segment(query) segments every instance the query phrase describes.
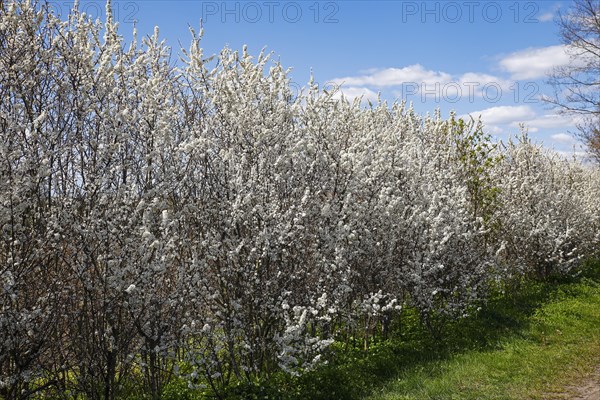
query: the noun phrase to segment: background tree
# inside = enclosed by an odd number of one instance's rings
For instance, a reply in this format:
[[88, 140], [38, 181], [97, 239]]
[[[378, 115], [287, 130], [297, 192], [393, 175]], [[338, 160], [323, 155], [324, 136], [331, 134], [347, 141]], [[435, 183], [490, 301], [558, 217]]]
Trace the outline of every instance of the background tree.
[[583, 116], [578, 126], [579, 131], [578, 135], [588, 147], [589, 153], [596, 162], [600, 163], [600, 0], [575, 0], [572, 6], [565, 14], [559, 14], [558, 24], [560, 29], [560, 36], [566, 46], [566, 50], [572, 59], [568, 65], [555, 68], [550, 77], [550, 83], [554, 86], [555, 92], [553, 97], [545, 99], [550, 103], [560, 108], [562, 112]]

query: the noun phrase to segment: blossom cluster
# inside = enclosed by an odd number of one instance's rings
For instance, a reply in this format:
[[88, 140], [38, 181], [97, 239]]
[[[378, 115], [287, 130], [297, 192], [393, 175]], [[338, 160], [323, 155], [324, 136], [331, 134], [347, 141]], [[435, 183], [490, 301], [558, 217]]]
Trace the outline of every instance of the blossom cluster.
[[577, 162], [567, 161], [521, 137], [506, 144], [492, 141], [479, 122], [419, 115], [402, 103], [368, 105], [341, 100], [310, 82], [300, 97], [291, 92], [289, 71], [262, 52], [256, 57], [226, 48], [215, 57], [206, 57], [200, 45], [202, 34], [191, 30], [191, 44], [176, 64], [158, 32], [126, 44], [112, 18], [108, 1], [106, 22], [93, 21], [75, 7], [65, 21], [53, 15], [47, 8], [29, 0], [0, 1], [0, 396], [22, 399], [38, 392], [111, 399], [134, 381], [155, 397], [176, 375], [188, 379], [190, 386], [221, 393], [233, 383], [267, 378], [278, 371], [298, 375], [327, 360], [332, 342], [359, 338], [366, 347], [375, 335], [386, 335], [405, 309], [414, 308], [434, 334], [446, 320], [464, 317], [485, 301], [491, 285], [525, 277], [544, 279], [552, 275], [573, 273], [585, 257], [596, 255], [600, 241], [600, 172]]

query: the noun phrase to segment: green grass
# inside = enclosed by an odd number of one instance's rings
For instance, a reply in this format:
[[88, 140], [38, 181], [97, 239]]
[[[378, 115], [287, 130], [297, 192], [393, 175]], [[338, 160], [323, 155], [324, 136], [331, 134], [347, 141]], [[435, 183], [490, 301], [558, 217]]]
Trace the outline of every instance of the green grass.
[[[577, 282], [543, 285], [526, 291], [503, 312], [493, 306], [482, 317], [482, 321], [490, 322], [494, 330], [503, 326], [506, 333], [493, 338], [488, 337], [487, 344], [470, 350], [458, 351], [434, 361], [426, 362], [405, 368], [390, 382], [374, 390], [369, 399], [417, 399], [421, 400], [430, 399], [548, 399], [590, 372], [600, 364], [600, 285], [597, 279], [584, 278]], [[485, 331], [479, 334], [467, 328], [463, 345], [479, 336], [486, 337]], [[489, 319], [494, 312], [499, 312], [499, 326]], [[474, 320], [466, 323], [474, 328], [479, 322]], [[543, 302], [535, 307], [536, 299]]]

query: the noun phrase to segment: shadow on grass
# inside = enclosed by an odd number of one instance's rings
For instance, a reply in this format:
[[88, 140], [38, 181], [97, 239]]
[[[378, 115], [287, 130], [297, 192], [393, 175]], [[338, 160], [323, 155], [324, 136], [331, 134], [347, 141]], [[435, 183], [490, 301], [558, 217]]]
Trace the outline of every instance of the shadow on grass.
[[[401, 325], [395, 326], [387, 340], [380, 340], [372, 345], [368, 351], [357, 348], [348, 348], [341, 344], [334, 344], [329, 355], [330, 363], [296, 378], [281, 374], [274, 376], [267, 382], [245, 383], [229, 388], [222, 398], [230, 400], [272, 399], [283, 400], [351, 400], [364, 398], [394, 379], [404, 375], [408, 380], [439, 376], [443, 372], [440, 362], [468, 351], [492, 351], [500, 349], [512, 338], [531, 338], [530, 325], [532, 317], [541, 306], [555, 300], [585, 295], [585, 284], [600, 285], [600, 260], [587, 263], [578, 276], [569, 278], [551, 278], [544, 282], [525, 280], [513, 283], [503, 291], [498, 288], [476, 314], [447, 324], [439, 340], [434, 339], [422, 325], [415, 310], [406, 310], [400, 318]], [[163, 400], [177, 400], [199, 398], [188, 390], [184, 380], [173, 383], [163, 396]], [[412, 386], [420, 386], [421, 382], [406, 382]]]
[[600, 262], [589, 263], [579, 276], [572, 278], [552, 278], [545, 282], [523, 281], [508, 294], [498, 293], [491, 297], [477, 314], [449, 324], [445, 328], [442, 340], [434, 340], [421, 325], [415, 313], [407, 312], [402, 316], [401, 330], [397, 327], [391, 338], [377, 343], [367, 352], [357, 349], [334, 348], [335, 356], [332, 363], [295, 379], [282, 378], [273, 380], [268, 386], [255, 387], [254, 396], [245, 387], [243, 398], [302, 399], [326, 400], [337, 399], [359, 399], [370, 394], [373, 390], [396, 378], [404, 372], [421, 372], [420, 376], [435, 376], [441, 373], [439, 361], [470, 350], [489, 351], [500, 349], [509, 338], [527, 337], [531, 317], [540, 306], [555, 299], [578, 295], [583, 281], [600, 282]]

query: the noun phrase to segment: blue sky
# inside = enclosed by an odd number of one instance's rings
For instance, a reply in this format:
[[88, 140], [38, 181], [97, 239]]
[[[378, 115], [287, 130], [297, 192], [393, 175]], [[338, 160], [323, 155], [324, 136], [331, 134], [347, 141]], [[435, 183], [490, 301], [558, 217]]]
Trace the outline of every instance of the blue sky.
[[[525, 123], [531, 137], [558, 151], [569, 153], [580, 150], [570, 132], [576, 131], [574, 118], [558, 114], [539, 99], [542, 95], [553, 93], [546, 83], [546, 74], [553, 67], [571, 62], [564, 52], [554, 20], [559, 10], [564, 10], [571, 4], [567, 1], [278, 1], [122, 0], [113, 0], [113, 6], [123, 34], [128, 38], [135, 20], [140, 34], [149, 34], [157, 24], [162, 35], [177, 53], [180, 43], [187, 47], [189, 43], [188, 25], [197, 28], [202, 18], [205, 31], [203, 45], [206, 54], [217, 54], [224, 45], [238, 50], [246, 43], [250, 52], [256, 54], [264, 47], [286, 66], [293, 68], [292, 79], [296, 88], [306, 85], [312, 68], [316, 82], [323, 86], [341, 85], [341, 91], [348, 97], [364, 94], [365, 98], [375, 99], [379, 91], [385, 100], [405, 99], [422, 114], [439, 108], [446, 117], [452, 109], [459, 115], [481, 116], [488, 132], [501, 139], [518, 132], [520, 123]], [[101, 14], [104, 2], [82, 0], [80, 8], [92, 15]], [[56, 2], [64, 7], [69, 3]]]

